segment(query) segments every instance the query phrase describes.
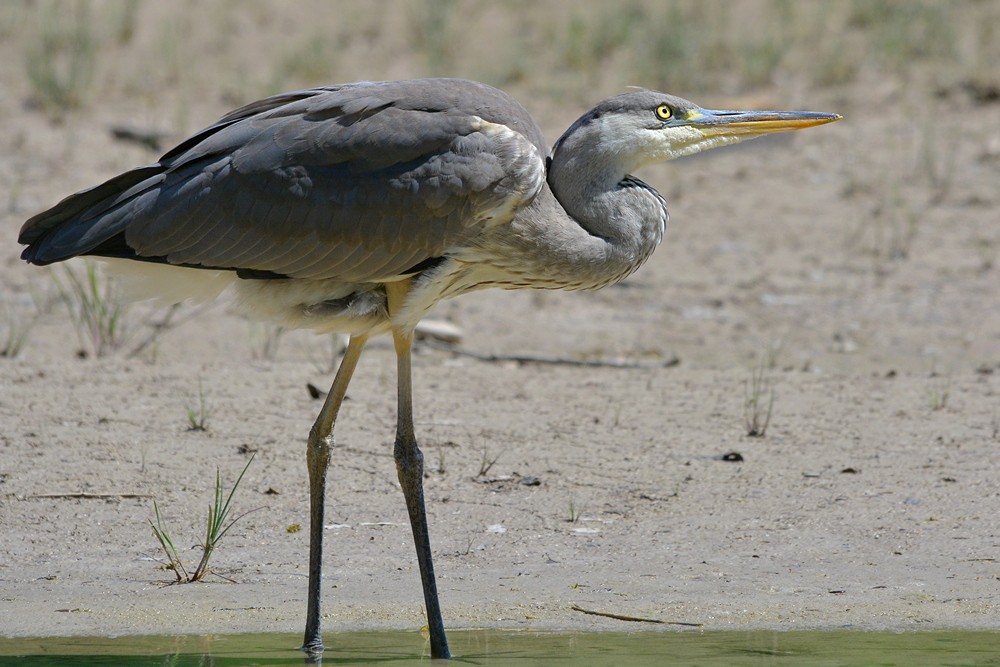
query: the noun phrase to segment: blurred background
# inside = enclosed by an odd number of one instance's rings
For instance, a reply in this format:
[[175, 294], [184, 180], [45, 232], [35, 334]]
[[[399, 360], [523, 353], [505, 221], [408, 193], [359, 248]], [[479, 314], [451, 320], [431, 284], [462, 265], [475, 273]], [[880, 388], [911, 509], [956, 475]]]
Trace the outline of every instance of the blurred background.
[[[477, 294], [439, 307], [437, 314], [470, 333], [464, 343], [485, 350], [551, 352], [581, 357], [671, 358], [711, 367], [768, 357], [774, 367], [915, 370], [992, 368], [1000, 359], [998, 179], [1000, 168], [1000, 2], [985, 0], [956, 3], [913, 0], [575, 1], [382, 0], [281, 2], [264, 0], [6, 0], [0, 7], [0, 208], [0, 354], [44, 357], [128, 352], [157, 332], [163, 313], [131, 318], [131, 340], [103, 349], [75, 324], [80, 346], [67, 345], [87, 290], [85, 271], [76, 283], [59, 268], [47, 272], [22, 266], [14, 238], [23, 220], [72, 192], [145, 162], [234, 107], [277, 92], [337, 82], [434, 76], [466, 77], [501, 87], [528, 106], [552, 143], [577, 116], [601, 99], [635, 86], [664, 90], [714, 108], [799, 108], [842, 113], [845, 121], [796, 135], [771, 138], [642, 172], [670, 201], [673, 226], [651, 264], [620, 287], [593, 294]], [[247, 357], [305, 358], [319, 342], [241, 323]], [[208, 355], [233, 342], [224, 308], [217, 308], [218, 332], [208, 319], [197, 332]], [[157, 355], [189, 349], [179, 330], [156, 340]]]
[[[820, 90], [839, 103], [870, 103], [899, 85], [930, 84], [924, 104], [962, 92], [987, 100], [996, 96], [1000, 51], [998, 3], [983, 0], [961, 3], [883, 0], [848, 0], [802, 3], [789, 0], [699, 1], [545, 2], [518, 0], [502, 3], [457, 0], [341, 1], [306, 0], [293, 6], [269, 0], [145, 2], [138, 0], [9, 0], [0, 12], [0, 34], [3, 38], [5, 94], [55, 117], [105, 107], [110, 99], [125, 113], [183, 134], [203, 126], [204, 120], [193, 115], [224, 109], [285, 90], [335, 82], [451, 75], [480, 80], [507, 90], [539, 107], [542, 116], [564, 109], [568, 119], [581, 107], [633, 85], [707, 99], [762, 95], [779, 89], [784, 102], [813, 101]], [[877, 86], [859, 97], [859, 86]], [[118, 99], [131, 101], [124, 109]]]

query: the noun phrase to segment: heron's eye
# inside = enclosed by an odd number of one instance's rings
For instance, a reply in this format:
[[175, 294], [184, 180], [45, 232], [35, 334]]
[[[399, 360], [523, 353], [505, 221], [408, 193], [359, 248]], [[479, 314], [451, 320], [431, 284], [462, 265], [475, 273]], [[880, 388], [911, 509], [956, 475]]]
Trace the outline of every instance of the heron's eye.
[[665, 104], [660, 104], [655, 110], [657, 117], [662, 120], [669, 120], [672, 116], [672, 110], [669, 105]]

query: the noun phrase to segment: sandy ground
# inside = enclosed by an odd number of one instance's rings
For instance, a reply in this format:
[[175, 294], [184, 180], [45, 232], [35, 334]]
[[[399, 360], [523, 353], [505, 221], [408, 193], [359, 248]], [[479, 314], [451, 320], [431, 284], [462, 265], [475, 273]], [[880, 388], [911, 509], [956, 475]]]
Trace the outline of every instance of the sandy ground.
[[[427, 459], [426, 491], [445, 618], [450, 627], [631, 629], [643, 626], [582, 614], [573, 607], [723, 628], [998, 628], [1000, 624], [1000, 296], [997, 262], [999, 251], [1000, 105], [953, 90], [928, 110], [929, 84], [916, 77], [908, 83], [865, 80], [834, 91], [771, 90], [766, 103], [845, 113], [842, 123], [648, 170], [641, 175], [668, 196], [673, 218], [664, 244], [645, 268], [621, 285], [595, 293], [478, 293], [441, 305], [433, 314], [462, 328], [461, 347], [485, 353], [639, 362], [650, 368], [591, 367], [481, 360], [422, 344], [414, 358], [417, 426]], [[22, 265], [13, 239], [22, 220], [68, 193], [156, 157], [146, 149], [113, 141], [107, 127], [136, 119], [127, 85], [58, 123], [33, 107], [21, 67], [2, 67], [0, 171], [8, 201], [0, 213], [0, 277], [6, 326], [31, 321], [30, 338], [18, 355], [0, 362], [0, 634], [17, 635], [297, 631], [304, 620], [308, 518], [304, 440], [319, 405], [305, 388], [329, 384], [330, 340], [300, 332], [287, 333], [271, 356], [258, 354], [260, 334], [220, 303], [191, 319], [181, 310], [173, 327], [136, 357], [126, 353], [149, 333], [144, 318], [164, 315], [135, 306], [126, 320], [134, 333], [124, 351], [97, 359], [84, 350], [48, 272]], [[324, 620], [326, 628], [418, 628], [423, 624], [419, 581], [391, 455], [394, 419], [394, 357], [388, 340], [376, 340], [363, 358], [338, 426], [329, 495]], [[234, 500], [234, 513], [249, 511], [223, 539], [206, 583], [171, 586], [147, 522], [156, 499], [187, 562], [194, 562], [217, 469], [231, 483], [251, 453], [257, 453]], [[142, 110], [140, 120], [156, 127], [186, 98], [185, 131], [195, 130], [238, 102], [179, 86], [159, 111]], [[746, 383], [760, 365], [774, 394], [773, 416], [764, 438], [746, 436]], [[551, 141], [585, 106], [557, 110], [542, 100], [539, 120]], [[190, 431], [184, 406], [196, 403], [200, 381], [209, 413], [206, 431]], [[936, 111], [948, 110], [948, 123], [926, 130]], [[927, 150], [949, 173], [932, 172]]]

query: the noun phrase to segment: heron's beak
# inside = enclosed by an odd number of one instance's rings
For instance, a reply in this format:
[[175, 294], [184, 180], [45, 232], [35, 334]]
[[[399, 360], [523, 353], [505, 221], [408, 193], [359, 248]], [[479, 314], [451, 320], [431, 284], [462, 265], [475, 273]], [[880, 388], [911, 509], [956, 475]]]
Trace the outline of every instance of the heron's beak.
[[687, 113], [686, 123], [700, 130], [706, 137], [752, 135], [760, 135], [806, 128], [836, 121], [842, 119], [841, 115], [815, 112], [793, 111], [754, 111], [693, 109]]

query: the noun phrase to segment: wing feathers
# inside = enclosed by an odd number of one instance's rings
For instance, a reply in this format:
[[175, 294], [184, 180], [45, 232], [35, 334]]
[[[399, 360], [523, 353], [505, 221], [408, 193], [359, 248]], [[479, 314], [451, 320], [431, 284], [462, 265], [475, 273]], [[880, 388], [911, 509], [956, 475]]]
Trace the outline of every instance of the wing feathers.
[[[543, 146], [536, 126], [521, 106], [495, 89], [462, 81], [428, 80], [351, 85], [295, 92], [256, 102], [234, 111], [164, 155], [160, 163], [137, 169], [69, 198], [26, 223], [21, 234], [26, 259], [40, 264], [124, 244], [140, 257], [184, 265], [266, 271], [293, 277], [362, 281], [388, 279], [467, 242], [500, 214], [508, 216], [535, 196], [544, 183]], [[122, 234], [125, 242], [111, 240]]]

